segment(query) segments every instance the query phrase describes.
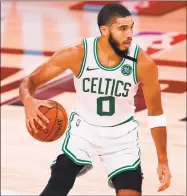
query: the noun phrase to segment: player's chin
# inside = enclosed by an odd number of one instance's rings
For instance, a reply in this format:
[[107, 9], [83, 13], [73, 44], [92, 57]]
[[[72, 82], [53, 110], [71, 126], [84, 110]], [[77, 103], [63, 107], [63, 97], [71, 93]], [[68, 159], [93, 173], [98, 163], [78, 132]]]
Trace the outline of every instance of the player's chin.
[[131, 45], [131, 43], [123, 43], [122, 45], [121, 43], [120, 50], [124, 51], [128, 50]]

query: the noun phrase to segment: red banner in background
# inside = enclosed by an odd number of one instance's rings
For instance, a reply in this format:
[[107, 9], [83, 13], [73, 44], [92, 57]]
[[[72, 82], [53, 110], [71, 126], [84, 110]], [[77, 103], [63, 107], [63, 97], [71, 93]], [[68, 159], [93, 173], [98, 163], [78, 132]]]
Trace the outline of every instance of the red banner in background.
[[71, 9], [78, 9], [88, 11], [98, 11], [105, 5], [109, 3], [118, 3], [123, 5], [128, 8], [131, 12], [132, 14], [143, 15], [150, 15], [157, 16], [169, 13], [169, 12], [174, 11], [178, 9], [186, 6], [186, 2], [178, 1], [173, 2], [165, 1], [145, 1], [137, 2], [113, 1], [82, 1], [84, 2], [79, 2], [69, 7]]

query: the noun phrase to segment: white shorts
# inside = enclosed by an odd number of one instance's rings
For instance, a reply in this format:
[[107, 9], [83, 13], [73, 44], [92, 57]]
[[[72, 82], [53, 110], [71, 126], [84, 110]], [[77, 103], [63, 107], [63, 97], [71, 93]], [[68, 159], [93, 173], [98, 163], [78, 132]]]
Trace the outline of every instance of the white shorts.
[[[140, 164], [140, 153], [138, 131], [138, 124], [136, 120], [132, 117], [128, 122], [124, 123], [111, 127], [100, 127], [91, 125], [86, 122], [77, 114], [73, 112], [70, 116], [69, 121], [69, 125], [66, 132], [66, 135], [62, 142], [62, 146], [60, 154], [66, 154], [74, 163], [81, 165], [85, 165], [78, 175], [79, 176], [85, 174], [88, 170], [92, 169], [92, 158], [95, 154], [99, 156], [102, 163], [103, 163], [107, 173], [108, 174], [109, 186], [113, 188], [113, 183], [112, 185], [111, 179], [118, 174], [124, 171], [131, 170], [135, 170]], [[55, 160], [51, 165], [55, 164]]]

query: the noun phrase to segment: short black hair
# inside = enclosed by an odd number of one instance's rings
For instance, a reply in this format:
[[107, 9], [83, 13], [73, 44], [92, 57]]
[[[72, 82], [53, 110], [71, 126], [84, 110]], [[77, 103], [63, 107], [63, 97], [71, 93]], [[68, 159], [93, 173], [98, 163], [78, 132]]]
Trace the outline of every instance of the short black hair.
[[97, 20], [98, 24], [99, 27], [103, 25], [109, 24], [112, 18], [115, 17], [122, 17], [131, 16], [131, 14], [129, 10], [125, 7], [122, 5], [114, 3], [109, 3], [111, 4], [108, 4], [103, 7], [102, 8], [99, 13], [98, 16]]

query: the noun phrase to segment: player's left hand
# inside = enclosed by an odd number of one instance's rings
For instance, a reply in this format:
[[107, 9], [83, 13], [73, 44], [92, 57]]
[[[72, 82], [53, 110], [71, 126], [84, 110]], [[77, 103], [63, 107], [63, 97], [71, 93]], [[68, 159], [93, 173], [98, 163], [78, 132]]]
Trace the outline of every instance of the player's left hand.
[[160, 183], [161, 183], [161, 185], [158, 189], [158, 192], [163, 191], [169, 187], [170, 185], [170, 180], [172, 176], [171, 175], [169, 167], [167, 163], [159, 163], [158, 166], [157, 171]]

